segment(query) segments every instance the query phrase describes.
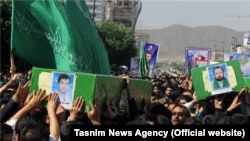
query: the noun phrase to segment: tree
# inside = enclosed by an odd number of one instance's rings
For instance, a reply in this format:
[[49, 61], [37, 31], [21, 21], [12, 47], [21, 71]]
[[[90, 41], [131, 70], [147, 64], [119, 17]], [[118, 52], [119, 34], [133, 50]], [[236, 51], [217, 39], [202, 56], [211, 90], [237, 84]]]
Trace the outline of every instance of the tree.
[[111, 68], [113, 68], [121, 65], [125, 65], [129, 67], [130, 67], [130, 65], [131, 57], [135, 57], [136, 56], [138, 51], [137, 50], [135, 43], [133, 32], [131, 28], [124, 25], [125, 24], [120, 24], [110, 21], [106, 21], [102, 23], [98, 28], [101, 35], [106, 49], [108, 54], [110, 65], [111, 63]]
[[173, 66], [174, 68], [175, 69], [179, 71], [183, 71], [184, 67], [185, 64], [181, 63], [183, 64], [177, 64]]
[[3, 53], [1, 53], [1, 64], [5, 65], [8, 64], [9, 64], [10, 58], [9, 59], [10, 47], [10, 42], [11, 24], [11, 0], [2, 0], [0, 1], [1, 15], [0, 19], [1, 31], [1, 52], [5, 52]]

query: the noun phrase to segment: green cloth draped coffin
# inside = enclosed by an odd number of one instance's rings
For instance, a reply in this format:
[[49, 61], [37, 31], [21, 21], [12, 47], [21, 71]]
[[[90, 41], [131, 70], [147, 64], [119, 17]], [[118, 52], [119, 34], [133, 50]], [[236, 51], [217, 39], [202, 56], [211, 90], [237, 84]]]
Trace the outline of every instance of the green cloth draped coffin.
[[63, 70], [66, 71], [72, 71], [110, 75], [110, 67], [107, 53], [92, 16], [89, 14], [89, 10], [84, 0], [12, 0], [12, 17], [11, 46], [11, 50], [15, 55], [31, 64], [32, 65], [38, 67]]
[[[244, 78], [244, 79], [246, 86], [250, 88], [250, 78]], [[250, 90], [249, 89], [249, 91], [250, 91]]]
[[[228, 61], [221, 63], [205, 66], [200, 67], [191, 69], [191, 74], [193, 82], [195, 93], [196, 91], [196, 96], [198, 100], [205, 99], [210, 96], [212, 96], [218, 94], [229, 93], [232, 91], [239, 92], [244, 86], [246, 81], [244, 81], [242, 74], [240, 65], [239, 60], [231, 60], [233, 61]], [[224, 79], [224, 84], [221, 84], [221, 86], [216, 82], [217, 85], [215, 86], [213, 70], [214, 68], [219, 67], [217, 66], [223, 67], [225, 80]], [[221, 88], [218, 87], [220, 86]]]
[[[61, 73], [65, 73], [72, 76], [70, 81], [71, 85], [71, 93], [72, 99], [76, 99], [77, 97], [82, 96], [85, 101], [85, 105], [88, 106], [90, 105], [89, 102], [94, 100], [94, 98], [99, 98], [103, 106], [103, 100], [105, 96], [110, 99], [114, 99], [118, 108], [119, 108], [119, 103], [121, 99], [123, 94], [126, 94], [126, 89], [123, 88], [125, 83], [123, 78], [119, 77], [105, 75], [85, 73], [78, 72], [64, 71], [34, 67], [32, 69], [32, 73], [30, 91], [31, 93], [34, 89], [36, 91], [40, 88], [46, 90], [47, 94], [56, 90], [57, 80], [58, 80], [57, 76], [52, 74]], [[132, 91], [132, 95], [135, 99], [139, 110], [143, 109], [142, 98], [146, 99], [145, 100], [146, 104], [148, 104], [151, 95], [152, 87], [152, 82], [144, 80], [138, 79], [130, 79], [130, 84]]]

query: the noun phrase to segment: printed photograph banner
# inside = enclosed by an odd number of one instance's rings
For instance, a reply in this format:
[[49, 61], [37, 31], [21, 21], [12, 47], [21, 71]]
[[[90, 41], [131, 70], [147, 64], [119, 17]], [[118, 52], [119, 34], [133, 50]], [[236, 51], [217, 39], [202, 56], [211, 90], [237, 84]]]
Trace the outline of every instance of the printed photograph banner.
[[145, 43], [143, 49], [144, 47], [144, 51], [147, 62], [150, 70], [149, 72], [149, 76], [150, 76], [154, 75], [155, 71], [154, 71], [156, 67], [157, 63], [158, 55], [159, 46], [160, 48], [159, 44], [149, 43]]
[[241, 68], [242, 74], [244, 78], [249, 78], [250, 80], [250, 54], [239, 53], [233, 52], [225, 52], [224, 61], [235, 60], [239, 60]]
[[250, 33], [244, 33], [243, 45], [246, 46], [250, 46]]
[[129, 71], [130, 76], [134, 76], [134, 77], [139, 75], [139, 63], [140, 59], [135, 57], [133, 57], [131, 58], [130, 67], [130, 73]]
[[215, 95], [226, 93], [233, 91], [239, 92], [244, 86], [245, 82], [242, 76], [241, 71], [240, 64], [239, 60], [230, 60], [232, 61], [228, 61], [211, 65], [205, 66], [200, 67], [191, 69], [191, 74], [193, 82], [195, 93], [196, 91], [196, 96], [198, 100], [205, 99], [208, 97]]
[[211, 50], [210, 48], [205, 48], [191, 47], [187, 47], [185, 50], [185, 67], [184, 72], [187, 73], [188, 73], [190, 69], [203, 66], [206, 66], [210, 64]]
[[70, 109], [72, 106], [73, 96], [75, 84], [75, 73], [70, 73], [60, 72], [52, 71], [51, 73], [52, 78], [50, 79], [52, 80], [50, 84], [51, 84], [51, 92], [55, 92], [58, 93], [60, 103], [62, 104], [65, 109], [70, 110]]
[[[62, 104], [66, 110], [70, 110], [73, 100], [80, 96], [85, 100], [85, 106], [84, 110], [86, 113], [86, 106], [90, 106], [89, 100], [93, 102], [94, 98], [98, 98], [101, 102], [102, 106], [104, 106], [104, 98], [106, 97], [112, 99], [114, 99], [118, 109], [119, 109], [119, 104], [122, 97], [122, 93], [126, 92], [124, 85], [124, 79], [120, 77], [105, 75], [85, 73], [78, 72], [64, 71], [49, 69], [33, 67], [32, 70], [31, 84], [30, 89], [30, 93], [37, 90], [41, 89], [45, 89], [47, 94], [50, 94], [50, 92], [60, 91], [63, 92], [69, 92], [67, 96], [59, 95], [59, 100]], [[144, 80], [136, 79], [130, 79], [130, 84], [132, 91], [132, 96], [134, 97], [140, 111], [143, 107], [142, 102], [143, 98], [147, 104], [149, 103], [152, 89], [152, 82]], [[46, 107], [46, 102], [42, 104]], [[68, 87], [68, 91], [66, 90]]]

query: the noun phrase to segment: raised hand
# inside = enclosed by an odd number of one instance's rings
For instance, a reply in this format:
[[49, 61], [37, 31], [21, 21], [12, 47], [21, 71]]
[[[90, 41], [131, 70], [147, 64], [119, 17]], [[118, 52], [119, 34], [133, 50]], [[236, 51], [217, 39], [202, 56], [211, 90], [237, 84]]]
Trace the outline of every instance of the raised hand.
[[235, 109], [240, 106], [241, 102], [241, 99], [243, 95], [247, 93], [247, 87], [243, 87], [239, 93], [235, 96], [231, 104], [228, 108], [227, 111], [231, 111]]
[[103, 116], [109, 119], [111, 119], [115, 117], [118, 113], [118, 111], [115, 106], [115, 102], [112, 101], [112, 103], [109, 98], [105, 97], [104, 100], [105, 104], [105, 108], [103, 114]]
[[58, 118], [60, 126], [61, 125], [66, 121], [66, 111], [64, 107], [62, 106], [64, 105], [58, 105], [56, 110], [56, 114]]
[[[60, 135], [60, 131], [59, 122], [57, 118], [56, 111], [58, 105], [57, 100], [58, 102], [58, 95], [55, 91], [54, 93], [50, 93], [48, 96], [48, 100], [47, 109], [50, 122], [50, 128], [49, 126], [50, 131], [50, 135], [56, 139], [57, 141]], [[42, 97], [42, 95], [39, 95], [37, 98], [38, 102]], [[44, 91], [40, 93], [45, 93], [47, 91]]]
[[29, 90], [31, 83], [30, 81], [27, 81], [24, 85], [20, 83], [19, 82], [18, 88], [15, 94], [16, 94], [19, 100], [24, 103], [24, 101], [25, 101], [27, 96], [29, 92]]
[[40, 89], [39, 88], [38, 92], [34, 92], [32, 93], [33, 95], [29, 103], [28, 104], [29, 106], [34, 107], [40, 107], [42, 101], [48, 97], [48, 95], [46, 95], [46, 90]]
[[74, 100], [72, 107], [70, 111], [70, 114], [69, 119], [74, 120], [76, 120], [82, 117], [83, 115], [83, 106], [85, 101], [84, 100], [82, 97], [78, 97], [78, 98]]
[[223, 97], [220, 97], [217, 95], [214, 100], [214, 104], [215, 108], [220, 109], [222, 109], [222, 105], [225, 95], [224, 93], [222, 96]]
[[54, 93], [48, 95], [48, 101], [47, 108], [48, 112], [49, 110], [53, 110], [55, 112], [57, 108], [57, 106], [58, 94], [54, 92]]
[[90, 101], [91, 108], [87, 106], [87, 113], [88, 117], [91, 121], [93, 125], [101, 125], [100, 115], [101, 111], [100, 106], [100, 102], [98, 98], [95, 98], [94, 102], [93, 103]]

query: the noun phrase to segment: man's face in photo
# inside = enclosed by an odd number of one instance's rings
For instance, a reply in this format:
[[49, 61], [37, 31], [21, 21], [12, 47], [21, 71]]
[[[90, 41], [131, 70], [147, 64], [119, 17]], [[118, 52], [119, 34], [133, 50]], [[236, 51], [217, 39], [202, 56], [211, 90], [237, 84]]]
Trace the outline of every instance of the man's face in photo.
[[220, 68], [216, 68], [214, 71], [214, 75], [216, 80], [218, 81], [222, 81], [224, 78], [224, 74], [222, 69]]
[[150, 53], [146, 53], [146, 59], [148, 63], [151, 59], [152, 57], [152, 55]]
[[68, 79], [61, 79], [59, 83], [59, 91], [64, 94], [66, 94], [68, 90], [70, 82], [70, 80]]

